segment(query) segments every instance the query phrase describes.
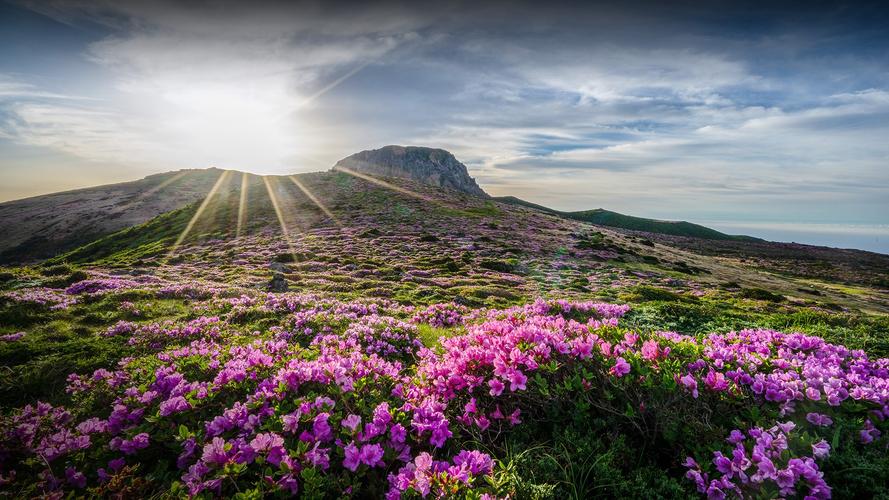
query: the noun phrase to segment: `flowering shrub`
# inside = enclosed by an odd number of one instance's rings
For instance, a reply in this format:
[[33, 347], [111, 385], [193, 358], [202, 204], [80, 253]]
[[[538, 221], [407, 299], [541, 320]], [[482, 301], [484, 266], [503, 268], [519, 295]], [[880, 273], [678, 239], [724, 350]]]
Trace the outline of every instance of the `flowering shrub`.
[[[122, 359], [116, 369], [69, 376], [70, 406], [30, 405], [9, 414], [0, 425], [0, 487], [17, 495], [122, 495], [136, 484], [174, 495], [294, 494], [341, 497], [514, 496], [516, 485], [502, 479], [507, 467], [494, 459], [509, 435], [572, 421], [588, 426], [597, 420], [645, 445], [667, 447], [667, 461], [686, 459], [688, 486], [712, 497], [803, 494], [822, 499], [830, 495], [829, 477], [820, 466], [834, 451], [824, 438], [851, 430], [862, 444], [883, 440], [889, 395], [889, 363], [807, 335], [751, 330], [695, 338], [671, 332], [643, 334], [620, 328], [626, 306], [590, 302], [544, 301], [503, 309], [470, 309], [448, 304], [417, 310], [389, 302], [339, 301], [304, 294], [222, 297], [196, 305], [208, 314], [187, 322], [115, 323], [104, 334], [124, 338], [139, 356]], [[455, 330], [428, 349], [417, 338], [417, 322]], [[262, 331], [239, 332], [234, 323], [246, 314], [277, 321]], [[685, 438], [696, 432], [697, 443]]]
[[46, 307], [52, 310], [64, 310], [77, 303], [77, 298], [69, 295], [63, 291], [47, 288], [32, 288], [23, 290], [16, 290], [4, 292], [0, 295], [3, 299], [22, 304], [34, 304], [40, 306]]
[[794, 422], [784, 422], [767, 429], [756, 427], [744, 432], [733, 430], [727, 441], [734, 446], [730, 458], [719, 451], [714, 451], [712, 463], [716, 470], [714, 474], [720, 477], [708, 480], [708, 476], [692, 458], [687, 458], [686, 465], [689, 469], [686, 476], [696, 483], [698, 491], [706, 494], [711, 498], [723, 498], [731, 494], [746, 497], [773, 491], [785, 497], [804, 492], [807, 498], [831, 498], [831, 489], [826, 483], [816, 461], [829, 457], [830, 445], [823, 439], [813, 443], [792, 435], [795, 426]]
[[417, 312], [411, 320], [415, 323], [424, 323], [437, 328], [444, 328], [459, 325], [463, 323], [463, 316], [470, 311], [467, 307], [451, 303], [445, 304], [434, 304]]
[[68, 287], [65, 291], [68, 295], [94, 294], [109, 290], [114, 290], [122, 288], [134, 288], [140, 285], [137, 282], [118, 278], [100, 278], [96, 279], [89, 279], [77, 282]]

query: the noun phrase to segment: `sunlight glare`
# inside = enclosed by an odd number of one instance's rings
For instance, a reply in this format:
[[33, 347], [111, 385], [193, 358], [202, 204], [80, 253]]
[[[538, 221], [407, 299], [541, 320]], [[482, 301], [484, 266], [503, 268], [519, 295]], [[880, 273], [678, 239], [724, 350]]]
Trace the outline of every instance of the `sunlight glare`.
[[265, 184], [267, 192], [275, 212], [284, 237], [294, 261], [296, 261], [296, 253], [290, 235], [289, 231], [285, 222], [279, 202], [272, 186], [268, 176], [262, 176], [263, 180]]
[[248, 192], [248, 182], [250, 174], [246, 172], [242, 172], [242, 176], [237, 223], [236, 237], [240, 237], [246, 220], [248, 197], [247, 190]]
[[191, 219], [186, 227], [175, 242], [168, 255], [168, 258], [174, 256], [176, 251], [191, 231], [209, 204], [211, 200], [232, 172], [228, 170], [224, 170], [205, 198]]
[[289, 178], [314, 204], [338, 226], [342, 226], [339, 221], [327, 207], [312, 193], [294, 176], [289, 176]]

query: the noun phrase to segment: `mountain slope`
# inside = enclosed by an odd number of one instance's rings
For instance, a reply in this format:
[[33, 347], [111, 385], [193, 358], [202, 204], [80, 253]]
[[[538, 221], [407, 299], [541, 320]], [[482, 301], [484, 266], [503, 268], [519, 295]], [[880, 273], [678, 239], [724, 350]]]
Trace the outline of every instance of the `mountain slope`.
[[62, 251], [80, 246], [116, 231], [142, 223], [160, 214], [177, 209], [201, 199], [208, 193], [223, 171], [215, 169], [185, 170], [154, 175], [135, 181], [50, 194], [0, 204], [0, 263], [29, 262], [52, 256]]
[[[879, 283], [879, 266], [889, 265], [889, 257], [872, 256], [863, 269], [841, 252], [797, 253], [810, 259], [794, 268], [784, 266], [785, 255], [746, 260], [742, 247], [751, 243], [731, 240], [737, 253], [708, 254], [683, 248], [655, 235], [623, 232], [531, 208], [447, 190], [401, 178], [396, 188], [376, 180], [334, 171], [288, 176], [248, 177], [246, 202], [241, 210], [240, 182], [234, 174], [233, 191], [221, 190], [207, 201], [200, 216], [192, 220], [198, 209], [197, 202], [51, 259], [46, 265], [70, 263], [131, 272], [149, 271], [160, 278], [175, 281], [203, 280], [232, 282], [254, 289], [265, 289], [273, 273], [280, 273], [291, 288], [326, 291], [351, 297], [357, 293], [407, 302], [453, 300], [469, 304], [503, 305], [517, 298], [552, 293], [570, 296], [631, 287], [635, 284], [665, 283], [674, 290], [769, 290], [775, 297], [889, 312], [889, 301], [870, 287]], [[856, 278], [841, 288], [830, 284], [846, 277]], [[243, 226], [239, 234], [239, 213], [243, 213]]]
[[756, 238], [745, 236], [725, 234], [707, 227], [683, 221], [666, 221], [630, 216], [603, 209], [569, 212], [558, 211], [511, 196], [494, 198], [505, 203], [523, 206], [576, 220], [592, 223], [598, 225], [637, 231], [714, 240], [734, 240], [761, 241]]

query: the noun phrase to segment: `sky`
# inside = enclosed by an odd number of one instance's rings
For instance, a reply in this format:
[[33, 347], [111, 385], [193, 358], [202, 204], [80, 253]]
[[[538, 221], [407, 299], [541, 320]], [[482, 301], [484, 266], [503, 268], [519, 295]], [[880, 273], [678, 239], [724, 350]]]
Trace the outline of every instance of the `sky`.
[[131, 180], [156, 172], [213, 166], [263, 173], [292, 173], [325, 170], [348, 154], [389, 144], [420, 145], [450, 149], [489, 194], [516, 196], [562, 210], [604, 208], [643, 217], [752, 224], [889, 225], [889, 9], [877, 3], [793, 2], [482, 2], [252, 2], [0, 1], [0, 201], [85, 186]]

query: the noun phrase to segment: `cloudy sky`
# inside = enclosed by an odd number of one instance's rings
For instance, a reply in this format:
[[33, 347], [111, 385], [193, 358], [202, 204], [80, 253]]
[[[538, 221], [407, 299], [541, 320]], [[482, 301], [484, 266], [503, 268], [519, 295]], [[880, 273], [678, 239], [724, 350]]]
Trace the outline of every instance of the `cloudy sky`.
[[810, 223], [889, 224], [889, 9], [867, 4], [761, 2], [761, 9], [734, 2], [546, 2], [547, 7], [511, 2], [372, 3], [142, 2], [0, 2], [0, 201], [71, 188], [134, 179], [155, 172], [212, 165], [261, 173], [288, 173], [321, 170], [353, 152], [393, 144], [426, 145], [451, 149], [490, 194], [511, 194], [560, 209], [606, 208], [636, 215], [673, 219]]

